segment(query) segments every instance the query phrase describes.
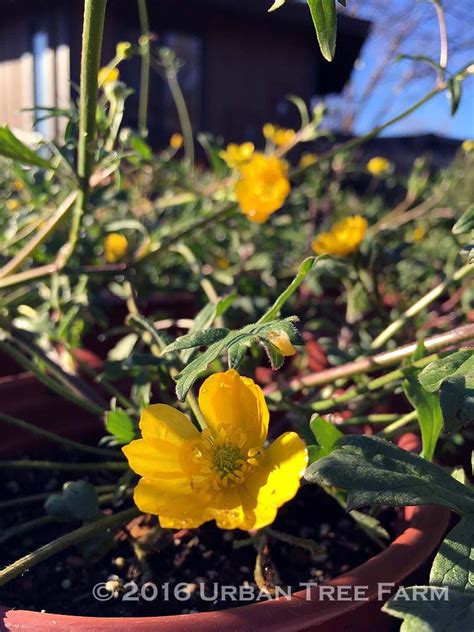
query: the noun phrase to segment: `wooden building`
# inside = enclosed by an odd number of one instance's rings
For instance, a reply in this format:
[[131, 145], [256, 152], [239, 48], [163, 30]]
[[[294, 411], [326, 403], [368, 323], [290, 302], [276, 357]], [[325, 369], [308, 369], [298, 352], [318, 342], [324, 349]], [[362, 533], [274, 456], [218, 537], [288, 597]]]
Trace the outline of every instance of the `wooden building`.
[[[295, 114], [285, 98], [290, 94], [296, 94], [310, 103], [312, 98], [342, 91], [369, 31], [369, 23], [341, 15], [339, 21], [338, 47], [335, 61], [329, 65], [320, 55], [306, 2], [299, 0], [288, 0], [283, 8], [271, 14], [267, 12], [271, 0], [149, 0], [151, 30], [157, 34], [157, 42], [175, 49], [185, 64], [179, 76], [196, 130], [206, 130], [232, 140], [256, 137], [263, 123], [269, 120], [285, 124], [295, 123]], [[61, 130], [61, 121], [41, 121], [34, 126], [34, 112], [25, 110], [41, 107], [67, 108], [78, 92], [83, 1], [76, 0], [0, 0], [0, 123], [27, 130], [35, 128], [47, 136], [53, 136]], [[140, 33], [136, 0], [108, 0], [103, 56], [104, 65], [112, 58], [117, 41], [137, 42]], [[150, 136], [159, 143], [178, 128], [176, 116], [167, 86], [158, 74], [152, 74], [150, 102]], [[121, 64], [121, 78], [137, 91], [139, 79], [139, 59], [134, 59]], [[129, 99], [127, 124], [135, 126], [138, 98], [136, 93]]]

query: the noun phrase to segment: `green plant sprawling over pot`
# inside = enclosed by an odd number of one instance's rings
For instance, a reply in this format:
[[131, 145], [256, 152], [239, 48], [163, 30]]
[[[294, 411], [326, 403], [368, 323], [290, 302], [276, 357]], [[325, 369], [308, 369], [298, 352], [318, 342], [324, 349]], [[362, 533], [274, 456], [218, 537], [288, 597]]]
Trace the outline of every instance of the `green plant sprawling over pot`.
[[[7, 522], [10, 511], [44, 502], [44, 513], [1, 532], [3, 542], [53, 526], [58, 535], [0, 569], [2, 586], [73, 546], [87, 563], [99, 563], [117, 544], [116, 532], [125, 525], [145, 523], [159, 547], [170, 543], [170, 529], [190, 530], [212, 521], [229, 534], [234, 547], [255, 547], [255, 583], [273, 595], [279, 576], [265, 577], [270, 546], [297, 546], [313, 557], [321, 554], [320, 543], [305, 536], [279, 532], [274, 523], [283, 505], [289, 513], [302, 485], [315, 484], [377, 550], [385, 548], [390, 537], [383, 508], [439, 504], [457, 517], [434, 558], [428, 585], [405, 588], [406, 600], [393, 596], [383, 610], [402, 620], [402, 631], [466, 632], [474, 619], [474, 494], [466, 461], [474, 422], [474, 207], [466, 175], [474, 166], [474, 142], [465, 140], [450, 165], [437, 172], [422, 155], [403, 173], [388, 156], [360, 157], [365, 143], [443, 93], [449, 96], [453, 115], [460, 104], [463, 83], [473, 74], [473, 62], [449, 72], [446, 59], [411, 58], [436, 70], [436, 85], [417, 102], [365, 135], [338, 144], [325, 126], [327, 110], [321, 103], [312, 108], [296, 95], [288, 99], [300, 122], [294, 129], [267, 122], [258, 137], [224, 146], [222, 139], [195, 130], [180, 83], [182, 60], [152, 34], [146, 0], [138, 0], [141, 34], [138, 42], [118, 42], [113, 59], [100, 68], [107, 0], [85, 0], [79, 97], [67, 110], [43, 110], [41, 116], [64, 120], [64, 131], [54, 142], [37, 135], [28, 143], [6, 125], [0, 128], [0, 355], [34, 378], [87, 419], [95, 418], [104, 436], [94, 445], [77, 439], [75, 415], [63, 420], [64, 436], [0, 407], [0, 427], [59, 446], [71, 460], [30, 459], [0, 461], [0, 469], [13, 473], [25, 470], [73, 473], [60, 489], [0, 500]], [[149, 98], [152, 73], [159, 75], [173, 101], [179, 126], [159, 150], [151, 132]], [[331, 62], [336, 51], [338, 0], [307, 0], [322, 55]], [[124, 125], [133, 92], [121, 79], [121, 71], [134, 59], [141, 64], [136, 131]], [[449, 601], [428, 602], [415, 597], [430, 587], [448, 589]], [[409, 432], [417, 440], [418, 455], [394, 445]], [[136, 558], [147, 569], [147, 543], [135, 544]], [[433, 2], [442, 28], [445, 10], [437, 0]], [[276, 0], [269, 10], [285, 12], [285, 0]], [[83, 352], [90, 346], [101, 358]]]

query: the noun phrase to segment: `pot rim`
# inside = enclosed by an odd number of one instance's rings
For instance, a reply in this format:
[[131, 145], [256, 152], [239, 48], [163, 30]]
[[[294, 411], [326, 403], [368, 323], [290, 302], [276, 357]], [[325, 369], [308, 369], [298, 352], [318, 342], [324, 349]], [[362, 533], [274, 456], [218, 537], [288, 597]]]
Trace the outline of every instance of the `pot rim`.
[[283, 597], [218, 611], [189, 614], [143, 617], [118, 617], [106, 618], [75, 615], [60, 615], [0, 607], [0, 629], [10, 632], [18, 630], [31, 630], [37, 632], [46, 632], [53, 629], [71, 632], [108, 632], [122, 630], [125, 623], [127, 630], [143, 632], [166, 632], [170, 630], [182, 632], [200, 631], [215, 632], [226, 630], [261, 630], [270, 624], [273, 632], [312, 629], [329, 621], [333, 621], [380, 601], [380, 607], [385, 600], [378, 600], [379, 584], [386, 583], [396, 587], [424, 562], [437, 546], [448, 525], [450, 514], [449, 510], [436, 506], [404, 507], [404, 514], [408, 524], [404, 531], [384, 550], [357, 567], [328, 582], [323, 586], [345, 587], [364, 586], [367, 600], [332, 600], [321, 598], [319, 587], [309, 588], [310, 598], [306, 599], [306, 590], [295, 592], [289, 600]]

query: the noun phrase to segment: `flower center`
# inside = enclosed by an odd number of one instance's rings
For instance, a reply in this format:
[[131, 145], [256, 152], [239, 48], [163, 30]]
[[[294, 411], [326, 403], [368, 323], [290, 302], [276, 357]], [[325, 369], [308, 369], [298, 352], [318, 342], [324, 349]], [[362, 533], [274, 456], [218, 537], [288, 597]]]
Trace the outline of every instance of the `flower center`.
[[238, 447], [230, 445], [223, 445], [214, 447], [213, 460], [214, 468], [221, 478], [233, 473], [237, 470], [240, 470], [245, 461], [242, 459], [240, 451]]
[[244, 441], [237, 438], [235, 443], [229, 443], [227, 438], [223, 434], [214, 436], [207, 430], [203, 430], [199, 441], [195, 445], [193, 451], [193, 462], [198, 465], [199, 473], [194, 474], [192, 482], [195, 489], [209, 486], [217, 490], [229, 486], [235, 485], [244, 481], [249, 470], [258, 463], [259, 450], [251, 449], [247, 453], [243, 447]]

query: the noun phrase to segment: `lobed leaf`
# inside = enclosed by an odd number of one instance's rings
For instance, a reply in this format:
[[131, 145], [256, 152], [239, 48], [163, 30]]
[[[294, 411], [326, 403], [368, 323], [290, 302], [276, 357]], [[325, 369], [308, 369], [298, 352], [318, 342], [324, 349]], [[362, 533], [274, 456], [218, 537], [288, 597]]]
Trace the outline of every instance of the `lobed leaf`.
[[[415, 586], [403, 589], [403, 598], [392, 598], [382, 608], [384, 612], [403, 620], [399, 632], [472, 632], [472, 622], [474, 618], [474, 602], [471, 595], [460, 591], [449, 590], [448, 598], [441, 596], [435, 597], [436, 587], [424, 586]], [[433, 595], [433, 599], [427, 599], [429, 592]]]
[[401, 449], [377, 437], [357, 436], [345, 436], [338, 441], [335, 450], [329, 455], [311, 464], [304, 475], [309, 482], [325, 485], [330, 485], [348, 491], [348, 508], [358, 508], [369, 505], [380, 505], [403, 506], [434, 504], [447, 507], [462, 515], [474, 511], [474, 492], [452, 478], [441, 468], [416, 455]]
[[453, 589], [474, 591], [474, 514], [462, 518], [447, 536], [441, 545], [433, 563], [430, 576], [430, 584], [449, 587]]

